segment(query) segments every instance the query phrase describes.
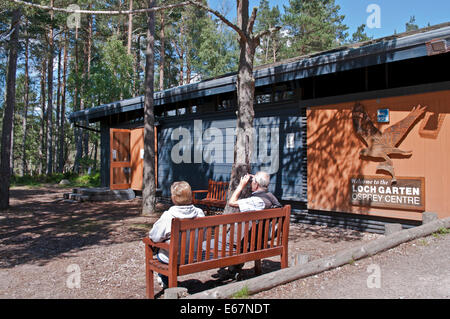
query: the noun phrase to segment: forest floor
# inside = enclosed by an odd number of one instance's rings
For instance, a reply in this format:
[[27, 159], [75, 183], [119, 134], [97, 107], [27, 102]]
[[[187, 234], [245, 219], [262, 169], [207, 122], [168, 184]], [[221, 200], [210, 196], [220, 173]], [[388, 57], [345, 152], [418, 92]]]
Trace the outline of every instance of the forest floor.
[[[141, 217], [141, 198], [125, 201], [95, 202], [75, 202], [63, 200], [63, 194], [69, 190], [52, 185], [37, 188], [15, 187], [11, 189], [10, 209], [0, 215], [0, 298], [96, 299], [101, 298], [139, 299], [145, 297], [144, 245], [141, 241], [158, 217]], [[379, 264], [395, 255], [404, 255], [408, 251], [425, 248], [434, 243], [441, 245], [440, 238], [430, 237], [404, 244], [379, 256], [373, 256], [376, 260], [361, 261], [260, 293], [249, 298], [322, 298], [321, 291], [328, 291], [332, 281], [347, 278], [346, 274], [357, 273], [365, 288], [368, 276], [367, 266], [375, 262]], [[290, 257], [299, 253], [309, 255], [311, 260], [331, 255], [337, 252], [377, 238], [383, 235], [313, 225], [291, 224], [289, 248]], [[217, 269], [179, 277], [179, 286], [186, 287], [191, 294], [229, 283], [235, 279], [219, 276]], [[280, 269], [279, 257], [263, 260], [263, 274]], [[253, 277], [253, 263], [245, 263], [243, 279]], [[325, 294], [324, 298], [346, 298], [338, 292]], [[156, 283], [157, 297], [162, 298], [160, 288]]]

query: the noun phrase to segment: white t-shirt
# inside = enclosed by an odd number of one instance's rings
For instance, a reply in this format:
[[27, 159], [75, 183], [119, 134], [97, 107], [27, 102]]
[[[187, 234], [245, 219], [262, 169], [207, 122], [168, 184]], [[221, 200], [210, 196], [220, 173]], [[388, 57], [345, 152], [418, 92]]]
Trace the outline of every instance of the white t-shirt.
[[240, 199], [236, 202], [238, 203], [240, 212], [245, 212], [262, 210], [265, 208], [265, 204], [263, 200], [259, 197], [255, 196], [253, 196], [248, 198], [242, 199]]

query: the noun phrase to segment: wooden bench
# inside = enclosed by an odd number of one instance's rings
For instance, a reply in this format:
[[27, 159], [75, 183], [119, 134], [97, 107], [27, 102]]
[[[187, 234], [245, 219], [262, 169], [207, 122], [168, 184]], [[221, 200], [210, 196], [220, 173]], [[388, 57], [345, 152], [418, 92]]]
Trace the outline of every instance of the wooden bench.
[[[208, 190], [199, 190], [193, 191], [193, 205], [203, 205], [207, 207], [207, 212], [209, 212], [211, 207], [225, 208], [227, 200], [227, 194], [229, 182], [220, 182], [209, 180], [208, 185]], [[202, 199], [196, 199], [196, 194], [206, 193], [206, 197]]]
[[[255, 274], [261, 274], [261, 259], [280, 255], [281, 259], [281, 268], [288, 268], [288, 241], [291, 206], [287, 205], [282, 208], [271, 209], [258, 211], [205, 217], [190, 219], [173, 219], [171, 226], [171, 237], [169, 242], [155, 243], [148, 237], [144, 238], [145, 248], [146, 282], [146, 293], [148, 298], [154, 298], [154, 271], [169, 277], [168, 287], [176, 287], [178, 276], [239, 264], [255, 260]], [[154, 258], [153, 247], [169, 251], [169, 264], [162, 263]]]

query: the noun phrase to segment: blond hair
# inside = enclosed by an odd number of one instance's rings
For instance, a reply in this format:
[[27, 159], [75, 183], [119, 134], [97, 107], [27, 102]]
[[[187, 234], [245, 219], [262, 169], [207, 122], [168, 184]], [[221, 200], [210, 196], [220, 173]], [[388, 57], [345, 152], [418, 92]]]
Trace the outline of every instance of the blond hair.
[[183, 181], [179, 181], [181, 182], [174, 182], [171, 186], [171, 194], [172, 200], [175, 205], [191, 205], [192, 203], [192, 191], [190, 186], [187, 182]]

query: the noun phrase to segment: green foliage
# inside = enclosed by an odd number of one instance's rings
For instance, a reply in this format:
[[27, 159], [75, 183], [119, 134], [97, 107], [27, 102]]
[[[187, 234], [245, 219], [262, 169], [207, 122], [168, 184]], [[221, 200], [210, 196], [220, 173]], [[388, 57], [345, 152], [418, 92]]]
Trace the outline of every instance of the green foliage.
[[363, 24], [362, 25], [358, 27], [355, 33], [353, 33], [352, 38], [350, 41], [352, 43], [357, 43], [367, 41], [372, 39], [372, 37], [370, 37], [365, 33], [366, 26], [367, 25]]
[[193, 60], [193, 64], [195, 67], [197, 72], [203, 75], [203, 77], [214, 77], [231, 72], [237, 71], [238, 61], [239, 56], [238, 45], [234, 34], [229, 31], [230, 30], [220, 32], [220, 25], [215, 21], [209, 19], [204, 21], [202, 31], [198, 38], [198, 51]]
[[[280, 49], [286, 45], [286, 38], [281, 36], [280, 30], [265, 36], [261, 38], [260, 46], [256, 54], [256, 64], [264, 64], [277, 61]], [[260, 0], [260, 3], [258, 7], [258, 11], [254, 29], [256, 33], [268, 30], [277, 26], [281, 26], [281, 14], [277, 5], [270, 9], [269, 0]]]
[[450, 229], [444, 228], [445, 227], [438, 229], [439, 230], [432, 235], [436, 238], [441, 238], [439, 237], [444, 236], [450, 234]]
[[334, 48], [344, 43], [348, 35], [345, 31], [349, 28], [343, 22], [345, 16], [340, 14], [340, 6], [335, 4], [335, 0], [290, 0], [288, 8], [285, 5], [285, 13], [283, 20], [290, 39], [290, 45], [285, 48], [283, 54], [287, 58], [295, 56], [308, 54], [313, 52], [317, 52]]
[[415, 16], [411, 16], [409, 22], [408, 21], [405, 25], [406, 32], [413, 31], [415, 31], [419, 29], [419, 27], [416, 23], [416, 19]]
[[[79, 175], [72, 173], [56, 173], [49, 175], [27, 175], [21, 176], [13, 175], [11, 181], [11, 186], [41, 186], [45, 184], [56, 184], [60, 187], [100, 187], [100, 172], [96, 172], [90, 175]], [[60, 181], [64, 179], [68, 179], [70, 183], [66, 185], [59, 185]]]
[[116, 35], [112, 35], [104, 44], [100, 44], [99, 50], [94, 58], [92, 66], [87, 94], [95, 104], [100, 102], [107, 103], [132, 97], [133, 73], [133, 57], [127, 53], [127, 48], [123, 45], [122, 41], [118, 39]]
[[243, 288], [234, 294], [233, 293], [232, 298], [237, 299], [241, 299], [248, 298], [250, 294], [249, 295], [249, 290], [247, 286], [244, 286]]

